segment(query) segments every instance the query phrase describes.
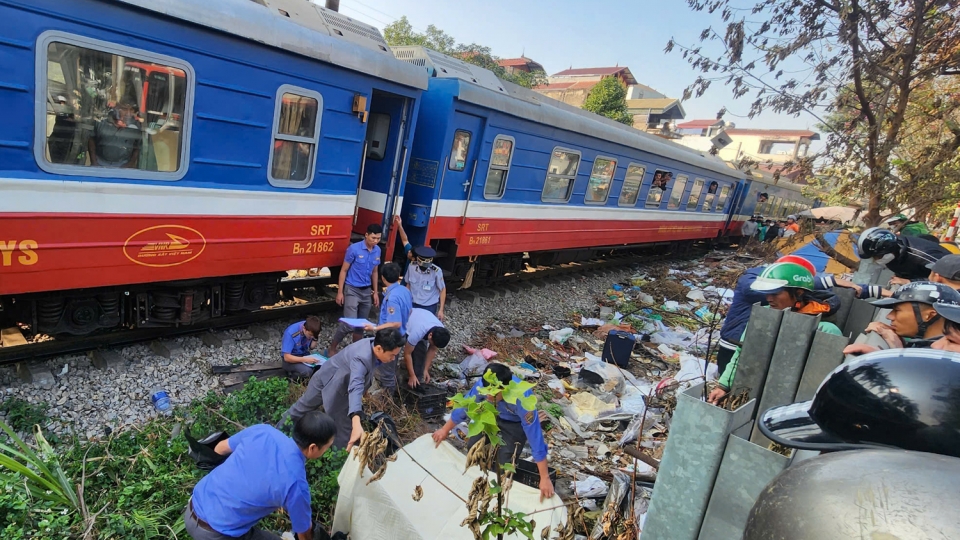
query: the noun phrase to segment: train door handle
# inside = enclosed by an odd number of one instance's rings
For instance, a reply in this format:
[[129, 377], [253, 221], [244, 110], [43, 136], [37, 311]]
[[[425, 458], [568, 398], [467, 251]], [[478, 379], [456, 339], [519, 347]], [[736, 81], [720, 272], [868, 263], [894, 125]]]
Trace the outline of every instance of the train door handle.
[[474, 163], [470, 178], [465, 182], [462, 185], [465, 191], [471, 186], [474, 180], [475, 175], [478, 163], [479, 160], [475, 160]]

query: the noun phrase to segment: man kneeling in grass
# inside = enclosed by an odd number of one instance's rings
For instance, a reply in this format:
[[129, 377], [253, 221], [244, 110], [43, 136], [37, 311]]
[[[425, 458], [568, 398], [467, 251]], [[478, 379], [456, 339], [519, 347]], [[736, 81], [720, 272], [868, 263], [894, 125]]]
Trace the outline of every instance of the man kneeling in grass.
[[195, 540], [280, 540], [280, 536], [255, 527], [260, 521], [281, 507], [289, 515], [293, 531], [297, 533], [298, 540], [313, 540], [311, 500], [305, 469], [306, 460], [320, 458], [332, 444], [337, 428], [332, 418], [322, 412], [312, 411], [299, 418], [294, 426], [292, 439], [272, 426], [262, 424], [252, 426], [217, 444], [215, 452], [229, 457], [197, 484], [183, 516], [187, 533]]

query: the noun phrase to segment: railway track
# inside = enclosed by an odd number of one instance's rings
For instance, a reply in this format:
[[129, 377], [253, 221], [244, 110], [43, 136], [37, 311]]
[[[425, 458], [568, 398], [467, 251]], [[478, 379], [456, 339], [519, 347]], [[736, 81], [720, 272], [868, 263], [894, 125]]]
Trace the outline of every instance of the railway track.
[[[275, 306], [221, 317], [184, 327], [173, 328], [126, 329], [85, 336], [55, 338], [43, 341], [25, 342], [21, 336], [19, 328], [4, 329], [5, 343], [15, 344], [0, 346], [0, 366], [44, 359], [61, 355], [78, 353], [104, 348], [201, 333], [214, 330], [241, 327], [281, 318], [309, 315], [340, 308], [332, 298], [327, 297], [316, 301], [302, 301], [284, 306]], [[484, 296], [484, 290], [503, 286], [566, 276], [572, 276], [618, 269], [626, 266], [651, 262], [651, 254], [623, 254], [582, 262], [562, 264], [550, 267], [529, 268], [521, 273], [506, 276], [484, 286], [467, 290]], [[318, 291], [333, 282], [331, 278], [302, 278], [283, 282], [282, 286], [286, 291], [315, 287]], [[694, 247], [685, 255], [657, 255], [657, 261], [690, 259], [704, 252], [698, 247]], [[448, 282], [448, 286], [452, 291], [460, 283]], [[471, 293], [458, 291], [454, 293], [462, 298]]]

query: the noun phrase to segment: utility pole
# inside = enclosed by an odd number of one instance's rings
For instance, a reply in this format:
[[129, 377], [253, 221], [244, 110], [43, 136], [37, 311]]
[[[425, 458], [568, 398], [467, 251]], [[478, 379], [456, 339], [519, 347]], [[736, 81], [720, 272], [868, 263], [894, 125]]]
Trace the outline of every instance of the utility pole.
[[326, 0], [325, 7], [327, 9], [337, 12], [339, 11], [339, 8], [340, 0]]

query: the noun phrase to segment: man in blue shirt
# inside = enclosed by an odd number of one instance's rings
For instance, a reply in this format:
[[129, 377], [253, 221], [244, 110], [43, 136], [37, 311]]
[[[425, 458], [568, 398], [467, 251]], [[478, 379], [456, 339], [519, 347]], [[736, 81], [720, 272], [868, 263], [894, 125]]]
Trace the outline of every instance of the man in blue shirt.
[[407, 343], [404, 350], [404, 366], [398, 369], [400, 380], [405, 379], [407, 385], [414, 389], [421, 383], [427, 384], [431, 381], [429, 371], [439, 349], [445, 348], [450, 340], [450, 333], [435, 315], [425, 309], [413, 308], [407, 324]]
[[288, 418], [296, 422], [303, 416], [322, 407], [333, 419], [336, 425], [335, 447], [350, 450], [363, 433], [361, 422], [363, 396], [372, 384], [374, 372], [381, 364], [393, 362], [405, 343], [405, 337], [395, 327], [377, 331], [375, 337], [362, 339], [348, 346], [327, 361], [311, 378], [306, 390], [297, 402], [284, 413], [276, 427], [283, 427]]
[[[378, 245], [382, 235], [382, 227], [378, 224], [370, 224], [367, 228], [364, 240], [351, 245], [347, 250], [342, 268], [339, 275], [336, 302], [344, 307], [344, 317], [366, 319], [372, 305], [379, 306], [378, 290], [374, 285], [378, 283], [377, 274], [382, 252]], [[349, 333], [353, 333], [353, 340], [357, 341], [362, 338], [362, 332], [341, 322], [334, 334], [326, 355], [331, 356], [337, 352], [341, 340]]]
[[332, 444], [336, 428], [332, 419], [321, 412], [312, 412], [299, 418], [294, 427], [292, 439], [270, 425], [252, 426], [217, 444], [215, 452], [230, 457], [197, 483], [183, 516], [186, 532], [195, 540], [226, 540], [240, 538], [247, 540], [279, 540], [280, 536], [255, 528], [259, 521], [281, 508], [289, 515], [292, 527], [299, 540], [312, 540], [310, 489], [306, 476], [305, 465], [307, 459], [319, 459]]
[[318, 360], [310, 355], [310, 350], [316, 346], [317, 337], [321, 329], [321, 323], [319, 318], [315, 316], [310, 316], [306, 320], [292, 324], [284, 331], [281, 348], [282, 364], [285, 371], [303, 377], [310, 377], [315, 370], [308, 364], [312, 364]]
[[445, 283], [442, 270], [437, 266], [433, 264], [433, 260], [436, 255], [436, 251], [428, 246], [421, 246], [413, 249], [415, 263], [408, 266], [404, 278], [404, 282], [411, 292], [414, 307], [425, 309], [435, 315], [442, 321], [444, 317], [444, 308], [446, 296]]
[[[376, 332], [383, 329], [392, 328], [398, 329], [402, 335], [406, 336], [407, 330], [406, 326], [412, 310], [412, 300], [409, 290], [399, 283], [400, 275], [400, 267], [396, 263], [390, 262], [383, 265], [381, 273], [381, 279], [386, 288], [384, 293], [378, 325], [367, 324], [364, 329], [370, 332]], [[377, 368], [377, 378], [385, 389], [393, 391], [396, 387], [396, 365], [391, 363]]]
[[[544, 439], [537, 411], [527, 411], [517, 402], [513, 404], [506, 403], [501, 393], [495, 396], [487, 396], [488, 401], [495, 402], [498, 412], [497, 424], [503, 444], [498, 448], [497, 463], [501, 465], [514, 462], [527, 442], [530, 443], [533, 459], [537, 464], [540, 476], [539, 486], [542, 500], [551, 498], [554, 494], [554, 488], [550, 479], [547, 458], [548, 447]], [[456, 425], [467, 420], [466, 411], [461, 408], [453, 411], [450, 420], [432, 435], [437, 447], [445, 440]], [[519, 378], [515, 377], [509, 368], [501, 364], [490, 363], [483, 374], [492, 373], [505, 386], [512, 381], [520, 382]], [[479, 388], [488, 384], [482, 376], [466, 395], [466, 397], [475, 397], [478, 402], [484, 397], [477, 393]], [[471, 447], [485, 435], [481, 433], [469, 439], [468, 446]], [[532, 395], [528, 389], [526, 396]]]

